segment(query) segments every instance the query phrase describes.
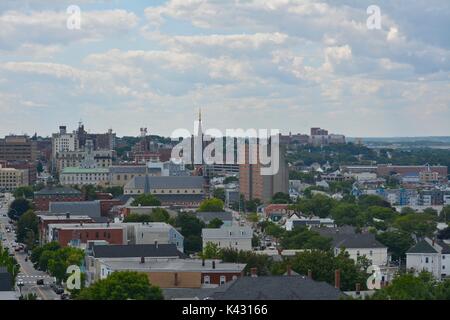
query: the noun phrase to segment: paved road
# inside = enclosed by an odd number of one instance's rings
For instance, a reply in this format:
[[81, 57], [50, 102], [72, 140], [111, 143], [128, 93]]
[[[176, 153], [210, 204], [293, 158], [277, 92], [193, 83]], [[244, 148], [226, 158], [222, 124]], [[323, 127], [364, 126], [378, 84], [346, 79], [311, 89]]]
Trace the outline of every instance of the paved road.
[[[33, 264], [29, 261], [25, 261], [26, 254], [22, 252], [15, 252], [13, 246], [16, 242], [16, 236], [13, 228], [10, 233], [6, 231], [6, 227], [9, 226], [9, 218], [4, 216], [7, 214], [8, 202], [13, 199], [6, 199], [6, 202], [2, 201], [5, 199], [0, 199], [0, 234], [2, 235], [2, 239], [6, 238], [6, 240], [2, 240], [3, 247], [7, 247], [9, 251], [14, 253], [16, 259], [20, 266], [20, 271], [16, 282], [23, 281], [22, 293], [25, 294], [32, 293], [36, 293], [39, 299], [46, 300], [51, 300], [60, 299], [58, 295], [49, 287], [49, 284], [53, 283], [54, 279], [44, 272], [34, 269]], [[45, 286], [38, 286], [36, 282], [40, 279], [44, 279]]]

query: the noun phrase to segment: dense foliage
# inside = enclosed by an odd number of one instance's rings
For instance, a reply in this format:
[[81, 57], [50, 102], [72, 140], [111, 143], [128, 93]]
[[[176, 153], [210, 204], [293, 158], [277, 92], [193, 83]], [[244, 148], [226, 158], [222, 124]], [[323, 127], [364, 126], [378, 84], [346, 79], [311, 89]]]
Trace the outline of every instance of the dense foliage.
[[161, 290], [159, 287], [151, 285], [146, 274], [142, 273], [127, 271], [123, 271], [119, 272], [114, 272], [105, 279], [100, 280], [88, 287], [81, 290], [77, 296], [77, 300], [163, 300], [163, 295]]

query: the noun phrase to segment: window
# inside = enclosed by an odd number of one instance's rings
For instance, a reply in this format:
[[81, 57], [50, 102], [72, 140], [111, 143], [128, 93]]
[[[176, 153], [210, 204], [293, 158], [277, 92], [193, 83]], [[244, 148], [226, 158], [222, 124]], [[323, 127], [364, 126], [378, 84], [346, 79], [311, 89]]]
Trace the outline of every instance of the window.
[[360, 256], [360, 251], [358, 250], [357, 252], [357, 256]]
[[443, 254], [442, 259], [445, 260], [445, 255], [444, 256]]
[[443, 264], [442, 269], [445, 269], [445, 265], [444, 266]]
[[96, 232], [96, 237], [98, 240], [99, 236], [99, 232]]
[[204, 284], [210, 284], [210, 276], [206, 275], [205, 277], [204, 275]]
[[425, 263], [429, 263], [429, 258], [427, 257], [426, 256]]
[[226, 283], [226, 276], [222, 275], [220, 277], [220, 285], [222, 285]]
[[373, 251], [371, 250], [370, 249], [369, 255], [372, 256], [373, 255]]

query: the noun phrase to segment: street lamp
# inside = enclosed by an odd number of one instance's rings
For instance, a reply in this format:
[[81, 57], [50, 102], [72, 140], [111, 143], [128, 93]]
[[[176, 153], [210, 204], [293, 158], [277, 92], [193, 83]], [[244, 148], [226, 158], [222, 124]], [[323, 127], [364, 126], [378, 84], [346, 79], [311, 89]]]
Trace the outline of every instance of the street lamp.
[[22, 288], [24, 285], [24, 284], [23, 280], [19, 280], [17, 283], [17, 287], [19, 288], [20, 296], [23, 297], [22, 294]]

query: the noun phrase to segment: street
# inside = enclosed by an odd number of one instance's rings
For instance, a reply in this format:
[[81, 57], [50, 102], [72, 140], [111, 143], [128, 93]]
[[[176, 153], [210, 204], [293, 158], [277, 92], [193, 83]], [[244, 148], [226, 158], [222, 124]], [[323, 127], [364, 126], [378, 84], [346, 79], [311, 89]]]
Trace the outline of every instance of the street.
[[[59, 296], [50, 288], [50, 284], [54, 283], [54, 278], [42, 271], [36, 270], [30, 260], [25, 261], [27, 254], [22, 251], [17, 252], [14, 250], [16, 245], [16, 236], [14, 228], [9, 223], [9, 219], [7, 215], [9, 204], [12, 200], [11, 196], [7, 194], [5, 199], [0, 199], [0, 232], [2, 240], [2, 246], [13, 253], [20, 267], [20, 271], [16, 281], [16, 290], [24, 295], [31, 293], [35, 293], [40, 300], [60, 300]], [[44, 285], [37, 285], [37, 280], [42, 279], [44, 280]], [[19, 290], [17, 286], [18, 283], [23, 283], [23, 287]], [[9, 228], [10, 232], [7, 232], [7, 228]]]

